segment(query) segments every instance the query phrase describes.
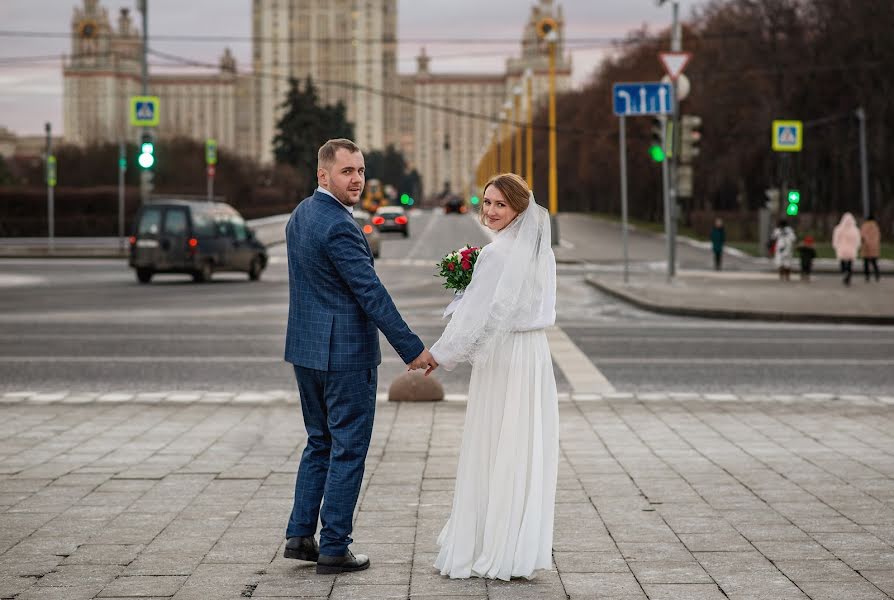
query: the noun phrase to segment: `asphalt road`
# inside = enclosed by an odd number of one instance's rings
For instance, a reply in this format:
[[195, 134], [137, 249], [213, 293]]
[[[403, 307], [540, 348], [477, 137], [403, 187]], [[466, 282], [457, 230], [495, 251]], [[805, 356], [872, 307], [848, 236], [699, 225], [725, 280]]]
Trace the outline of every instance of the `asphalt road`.
[[[293, 390], [294, 382], [290, 367], [282, 361], [288, 287], [284, 247], [271, 247], [271, 264], [259, 283], [238, 274], [217, 274], [210, 284], [193, 284], [189, 276], [157, 276], [150, 285], [139, 285], [123, 260], [27, 259], [0, 260], [0, 391], [137, 391], [205, 390], [220, 391]], [[598, 266], [559, 265], [559, 325], [619, 391], [680, 391], [684, 392], [894, 394], [894, 328], [795, 325], [716, 321], [660, 316], [638, 310], [607, 297], [583, 283], [585, 272]], [[430, 345], [444, 328], [440, 315], [450, 296], [434, 275], [434, 264], [446, 251], [467, 243], [482, 244], [488, 239], [473, 217], [424, 212], [412, 215], [410, 238], [386, 234], [376, 269], [411, 326]], [[380, 391], [386, 391], [391, 380], [405, 367], [383, 338], [383, 364], [380, 370]], [[437, 372], [448, 393], [465, 393], [470, 369], [466, 365], [451, 373]], [[560, 391], [571, 391], [560, 369], [556, 369]]]

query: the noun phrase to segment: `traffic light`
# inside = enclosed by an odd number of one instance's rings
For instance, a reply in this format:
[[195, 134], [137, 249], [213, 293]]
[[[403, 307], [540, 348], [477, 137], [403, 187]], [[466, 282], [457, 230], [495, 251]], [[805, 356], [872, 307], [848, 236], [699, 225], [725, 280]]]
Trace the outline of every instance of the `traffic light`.
[[140, 154], [138, 158], [138, 163], [143, 169], [148, 170], [152, 168], [155, 164], [154, 145], [151, 134], [147, 133], [144, 133], [141, 141]]
[[400, 200], [401, 204], [404, 205], [408, 205], [409, 203], [410, 198], [408, 194], [405, 193], [401, 195]]
[[680, 161], [684, 163], [689, 163], [700, 154], [700, 144], [702, 137], [701, 127], [702, 123], [701, 117], [694, 115], [683, 115], [681, 118], [681, 138]]
[[478, 196], [477, 195], [473, 195], [470, 200], [470, 202], [473, 206], [477, 206], [479, 204], [480, 200]]
[[788, 202], [786, 210], [786, 214], [790, 216], [797, 216], [799, 212], [800, 194], [799, 190], [791, 189], [793, 190], [789, 190], [787, 198]]
[[663, 133], [664, 125], [663, 119], [654, 116], [651, 120], [652, 124], [651, 131], [651, 139], [649, 149], [649, 153], [653, 161], [660, 163], [666, 159], [666, 154], [664, 148], [664, 137]]

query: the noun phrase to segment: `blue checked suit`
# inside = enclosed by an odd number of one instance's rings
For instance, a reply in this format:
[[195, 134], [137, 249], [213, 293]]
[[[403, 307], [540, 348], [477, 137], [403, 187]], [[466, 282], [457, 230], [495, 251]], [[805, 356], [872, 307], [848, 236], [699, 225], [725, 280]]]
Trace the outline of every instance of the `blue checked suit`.
[[424, 344], [407, 326], [375, 272], [369, 244], [349, 212], [334, 198], [319, 191], [296, 206], [286, 227], [290, 298], [284, 359], [294, 366], [308, 438], [297, 476], [294, 503], [286, 533], [287, 537], [315, 535], [318, 517], [321, 523], [320, 554], [332, 556], [343, 555], [351, 541], [353, 511], [358, 497], [373, 425], [378, 366], [381, 361], [378, 333], [380, 329], [405, 363], [409, 363], [424, 350]]

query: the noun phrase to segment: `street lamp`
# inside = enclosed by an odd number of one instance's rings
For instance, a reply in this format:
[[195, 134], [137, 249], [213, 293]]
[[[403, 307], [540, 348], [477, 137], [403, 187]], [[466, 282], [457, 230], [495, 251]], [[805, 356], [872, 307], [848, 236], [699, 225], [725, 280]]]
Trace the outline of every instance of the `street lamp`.
[[504, 104], [501, 114], [502, 118], [502, 137], [504, 145], [503, 148], [503, 159], [501, 167], [501, 171], [505, 173], [511, 171], [512, 167], [512, 134], [511, 125], [512, 103], [508, 99]]
[[557, 212], [557, 171], [556, 108], [556, 50], [558, 39], [558, 25], [555, 20], [549, 17], [545, 17], [538, 22], [537, 29], [538, 36], [547, 43], [549, 54], [549, 209], [552, 219], [552, 244], [556, 246], [559, 242], [558, 225], [555, 216]]
[[522, 171], [522, 138], [521, 115], [521, 101], [522, 89], [520, 85], [513, 88], [513, 94], [514, 108], [513, 117], [515, 132], [515, 164], [514, 173], [521, 175]]
[[526, 178], [529, 189], [533, 190], [533, 183], [534, 179], [533, 168], [533, 71], [529, 68], [525, 70], [526, 90], [527, 121], [526, 136], [526, 157], [527, 161], [526, 170]]

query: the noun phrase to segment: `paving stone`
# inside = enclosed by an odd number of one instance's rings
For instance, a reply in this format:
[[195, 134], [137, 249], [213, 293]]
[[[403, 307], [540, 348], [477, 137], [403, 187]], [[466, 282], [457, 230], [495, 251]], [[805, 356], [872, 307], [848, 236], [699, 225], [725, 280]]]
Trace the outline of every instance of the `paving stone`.
[[645, 599], [646, 597], [637, 581], [632, 574], [614, 573], [601, 573], [597, 574], [585, 573], [570, 573], [560, 575], [566, 591], [572, 600], [595, 599], [608, 598], [620, 600]]
[[715, 583], [708, 584], [643, 584], [643, 588], [650, 600], [725, 600], [728, 598]]
[[554, 551], [553, 555], [558, 570], [562, 573], [626, 573], [630, 572], [628, 564], [618, 552], [564, 552]]
[[336, 582], [329, 599], [333, 600], [403, 600], [409, 597], [408, 589], [406, 585], [359, 585], [347, 583]]
[[182, 576], [135, 576], [131, 577], [119, 577], [103, 588], [102, 592], [97, 595], [101, 598], [116, 597], [168, 596], [173, 596], [185, 582], [188, 577]]
[[64, 559], [63, 564], [68, 565], [82, 564], [87, 565], [126, 565], [133, 561], [144, 547], [143, 545], [132, 545], [92, 544], [88, 543], [79, 546], [74, 552]]
[[642, 584], [650, 583], [659, 584], [692, 584], [711, 583], [712, 579], [707, 574], [697, 561], [674, 561], [662, 560], [660, 561], [630, 561], [629, 566], [638, 581]]
[[118, 576], [122, 571], [122, 567], [117, 565], [60, 565], [57, 569], [37, 581], [38, 586], [64, 587], [87, 586], [98, 586], [98, 590]]
[[838, 600], [846, 598], [848, 600], [889, 600], [889, 596], [870, 583], [862, 580], [858, 581], [838, 582], [809, 582], [799, 583], [799, 587], [813, 600]]

